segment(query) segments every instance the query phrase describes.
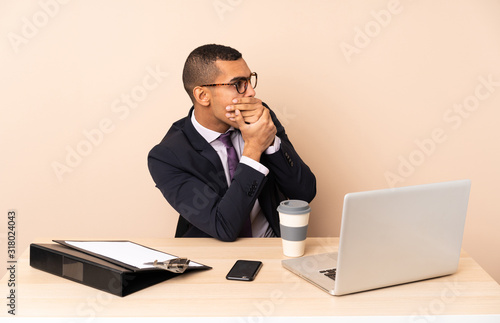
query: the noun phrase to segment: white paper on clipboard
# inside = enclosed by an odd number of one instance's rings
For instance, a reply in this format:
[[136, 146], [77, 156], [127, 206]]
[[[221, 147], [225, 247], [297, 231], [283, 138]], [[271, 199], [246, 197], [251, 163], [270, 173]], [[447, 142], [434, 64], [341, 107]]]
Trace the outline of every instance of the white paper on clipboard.
[[[91, 253], [98, 254], [138, 268], [143, 269], [156, 268], [152, 265], [143, 265], [146, 263], [156, 261], [154, 260], [163, 261], [173, 259], [178, 257], [166, 253], [143, 246], [130, 241], [78, 241], [64, 240], [65, 243], [79, 249], [85, 250]], [[189, 263], [189, 267], [200, 267], [204, 265], [191, 261]]]

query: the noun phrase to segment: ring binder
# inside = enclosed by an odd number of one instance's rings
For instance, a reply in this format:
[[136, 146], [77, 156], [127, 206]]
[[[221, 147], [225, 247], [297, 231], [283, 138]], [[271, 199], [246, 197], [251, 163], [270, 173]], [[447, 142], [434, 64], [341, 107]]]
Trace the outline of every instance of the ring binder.
[[[30, 248], [30, 266], [37, 269], [98, 289], [122, 297], [177, 276], [192, 271], [212, 269], [211, 267], [171, 255], [128, 241], [99, 241], [102, 242], [128, 242], [139, 248], [147, 248], [155, 252], [172, 257], [172, 259], [161, 262], [156, 261], [156, 265], [143, 268], [136, 267], [116, 259], [79, 248], [73, 247], [67, 241], [53, 240], [58, 244], [43, 244], [31, 243]], [[170, 267], [167, 271], [162, 266]]]

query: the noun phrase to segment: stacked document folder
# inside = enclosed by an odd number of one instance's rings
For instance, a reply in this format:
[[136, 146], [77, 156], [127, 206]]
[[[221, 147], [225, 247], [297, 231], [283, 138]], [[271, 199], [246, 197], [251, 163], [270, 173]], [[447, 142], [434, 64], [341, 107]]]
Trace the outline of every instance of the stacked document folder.
[[30, 265], [34, 268], [42, 270], [88, 286], [96, 288], [122, 297], [189, 271], [211, 269], [211, 267], [128, 241], [96, 241], [54, 240], [58, 244], [41, 244], [31, 243], [30, 248]]

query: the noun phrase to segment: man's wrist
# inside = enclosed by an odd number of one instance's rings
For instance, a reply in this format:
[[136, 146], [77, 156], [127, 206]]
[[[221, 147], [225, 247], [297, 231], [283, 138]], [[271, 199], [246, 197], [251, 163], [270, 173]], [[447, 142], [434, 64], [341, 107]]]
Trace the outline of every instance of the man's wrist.
[[242, 155], [254, 160], [254, 161], [259, 162], [262, 154], [262, 152], [257, 149], [252, 149], [251, 147], [247, 146], [245, 146], [243, 150]]

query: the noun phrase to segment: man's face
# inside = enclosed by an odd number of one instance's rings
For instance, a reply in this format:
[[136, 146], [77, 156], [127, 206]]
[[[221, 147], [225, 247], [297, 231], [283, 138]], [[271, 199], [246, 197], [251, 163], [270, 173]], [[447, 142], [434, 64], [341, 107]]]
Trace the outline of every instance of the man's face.
[[[236, 122], [230, 121], [226, 116], [226, 106], [233, 104], [232, 100], [236, 98], [247, 97], [254, 97], [256, 93], [255, 91], [249, 83], [246, 91], [242, 94], [238, 93], [235, 87], [230, 85], [220, 86], [209, 88], [212, 94], [211, 107], [212, 113], [218, 126], [220, 132], [226, 131], [229, 126], [238, 127]], [[242, 78], [249, 78], [252, 72], [242, 58], [235, 61], [216, 61], [215, 65], [219, 68], [220, 73], [214, 81], [213, 83], [233, 83]]]

